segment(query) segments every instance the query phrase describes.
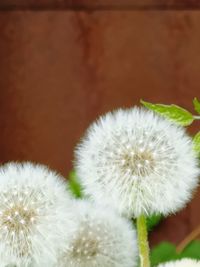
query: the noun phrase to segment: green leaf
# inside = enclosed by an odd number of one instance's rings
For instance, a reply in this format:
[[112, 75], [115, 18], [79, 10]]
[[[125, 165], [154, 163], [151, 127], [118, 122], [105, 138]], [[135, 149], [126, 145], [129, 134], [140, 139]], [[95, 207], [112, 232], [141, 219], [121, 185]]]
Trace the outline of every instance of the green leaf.
[[163, 242], [158, 245], [152, 249], [150, 254], [151, 262], [152, 266], [157, 266], [158, 264], [170, 261], [178, 260], [179, 259], [188, 258], [200, 260], [200, 240], [193, 240], [179, 255], [176, 251], [176, 248], [174, 244], [167, 242]]
[[183, 108], [176, 105], [172, 105], [154, 104], [141, 100], [141, 103], [147, 108], [154, 111], [155, 112], [168, 119], [182, 126], [187, 126], [191, 124], [192, 123], [194, 119], [192, 114], [188, 111]]
[[69, 174], [68, 184], [69, 188], [73, 194], [76, 198], [82, 198], [82, 190], [81, 185], [75, 172], [76, 171], [71, 171]]
[[193, 141], [193, 147], [195, 151], [199, 154], [200, 154], [200, 132], [199, 132], [194, 136]]
[[154, 247], [151, 251], [150, 257], [152, 266], [156, 266], [160, 263], [166, 262], [168, 261], [175, 260], [179, 257], [178, 256], [176, 252], [176, 248], [174, 244], [167, 242], [163, 242], [158, 245], [159, 246]]
[[197, 113], [200, 114], [200, 104], [199, 100], [195, 97], [193, 101], [194, 107]]
[[200, 240], [195, 240], [193, 241], [183, 250], [181, 254], [181, 258], [187, 258], [200, 259]]
[[162, 215], [153, 215], [147, 218], [147, 225], [148, 231], [151, 231], [155, 226], [159, 224], [162, 218]]
[[200, 240], [193, 240], [179, 255], [176, 251], [176, 248], [174, 244], [167, 242], [163, 242], [158, 245], [152, 249], [150, 254], [151, 264], [153, 266], [157, 266], [158, 264], [170, 261], [172, 261], [184, 258], [190, 258], [200, 260]]

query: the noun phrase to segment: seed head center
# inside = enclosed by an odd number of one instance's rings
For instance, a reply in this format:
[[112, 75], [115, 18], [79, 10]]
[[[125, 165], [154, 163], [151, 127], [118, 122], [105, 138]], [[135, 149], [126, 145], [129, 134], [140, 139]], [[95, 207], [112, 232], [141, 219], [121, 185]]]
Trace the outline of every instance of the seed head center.
[[152, 152], [147, 150], [141, 149], [139, 150], [133, 150], [123, 154], [122, 158], [122, 162], [123, 170], [132, 174], [132, 175], [141, 176], [145, 176], [151, 174], [154, 169], [155, 165], [155, 161]]
[[84, 238], [80, 239], [77, 239], [74, 243], [73, 247], [73, 251], [72, 253], [75, 258], [90, 257], [94, 257], [98, 252], [98, 245], [99, 247], [98, 241], [89, 237], [85, 239]]
[[30, 208], [29, 209], [27, 208], [23, 205], [14, 205], [11, 207], [6, 209], [2, 214], [0, 219], [2, 227], [3, 227], [9, 231], [10, 233], [17, 234], [24, 230], [29, 231], [30, 226], [34, 223], [36, 215], [36, 213], [34, 209]]

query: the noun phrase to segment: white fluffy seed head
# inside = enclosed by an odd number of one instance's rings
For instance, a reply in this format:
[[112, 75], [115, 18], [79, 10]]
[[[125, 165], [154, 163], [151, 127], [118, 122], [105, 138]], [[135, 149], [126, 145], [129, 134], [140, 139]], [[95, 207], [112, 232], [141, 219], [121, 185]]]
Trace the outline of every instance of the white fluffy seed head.
[[75, 165], [78, 175], [81, 179], [87, 194], [89, 195], [96, 201], [103, 204], [112, 206], [121, 212], [120, 213], [129, 217], [133, 216], [137, 217], [141, 214], [161, 213], [165, 215], [172, 213], [182, 208], [191, 197], [193, 190], [197, 186], [199, 170], [197, 166], [197, 160], [192, 149], [192, 143], [190, 139], [182, 128], [157, 115], [152, 112], [137, 108], [123, 110], [118, 110], [112, 113], [107, 114], [91, 125], [82, 141], [78, 146], [75, 153]]
[[55, 173], [40, 165], [34, 165], [30, 163], [16, 164], [18, 163], [9, 163], [0, 168], [0, 258], [5, 266], [27, 267], [31, 265], [35, 267], [48, 266], [52, 266], [55, 264], [57, 252], [62, 246], [64, 230], [70, 218], [66, 216], [66, 207], [69, 206], [70, 198], [66, 191], [66, 185], [61, 181], [61, 177]]
[[161, 264], [157, 267], [200, 267], [200, 261], [195, 260], [191, 259], [181, 259], [183, 260], [179, 260], [166, 263]]
[[90, 203], [85, 201], [80, 202], [75, 204], [74, 208], [76, 212], [74, 220], [74, 226], [71, 228], [66, 230], [67, 235], [66, 238], [66, 247], [64, 251], [60, 253], [58, 263], [56, 266], [65, 267], [97, 267], [101, 266], [108, 267], [133, 267], [137, 265], [137, 254], [136, 233], [131, 224], [120, 216], [107, 209], [103, 209], [99, 206], [95, 206]]

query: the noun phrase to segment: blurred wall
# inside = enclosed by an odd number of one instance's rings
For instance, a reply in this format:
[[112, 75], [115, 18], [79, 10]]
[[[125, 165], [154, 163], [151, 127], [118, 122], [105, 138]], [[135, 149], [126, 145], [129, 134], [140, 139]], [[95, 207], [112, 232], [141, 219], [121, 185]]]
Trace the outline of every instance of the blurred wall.
[[[167, 6], [163, 0], [161, 5], [157, 5], [158, 1], [127, 1], [123, 2], [105, 1], [97, 1], [96, 5], [90, 1], [75, 4], [71, 1], [37, 1], [37, 7], [33, 1], [17, 1], [12, 0], [0, 2], [0, 136], [0, 159], [1, 163], [13, 160], [30, 160], [46, 164], [65, 175], [72, 169], [73, 151], [74, 147], [88, 126], [98, 115], [119, 107], [130, 107], [138, 103], [141, 98], [148, 101], [166, 103], [176, 103], [192, 111], [191, 101], [194, 96], [200, 96], [199, 84], [200, 80], [200, 12], [197, 1], [169, 1]], [[195, 212], [200, 203], [200, 193], [198, 193], [192, 203], [176, 217], [171, 217], [160, 226], [157, 232], [152, 234], [152, 244], [164, 239], [173, 241], [177, 243], [200, 222], [200, 213]]]

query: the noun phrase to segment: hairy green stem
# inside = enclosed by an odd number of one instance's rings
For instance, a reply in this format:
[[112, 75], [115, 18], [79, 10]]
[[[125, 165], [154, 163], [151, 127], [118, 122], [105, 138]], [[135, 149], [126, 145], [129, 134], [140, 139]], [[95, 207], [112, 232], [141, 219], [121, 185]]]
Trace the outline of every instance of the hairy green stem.
[[150, 267], [149, 251], [148, 236], [147, 226], [146, 219], [144, 215], [142, 215], [137, 218], [137, 225], [138, 243], [139, 248], [140, 262], [140, 267]]

